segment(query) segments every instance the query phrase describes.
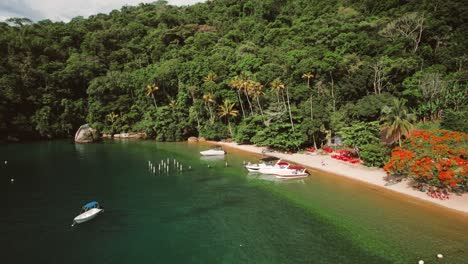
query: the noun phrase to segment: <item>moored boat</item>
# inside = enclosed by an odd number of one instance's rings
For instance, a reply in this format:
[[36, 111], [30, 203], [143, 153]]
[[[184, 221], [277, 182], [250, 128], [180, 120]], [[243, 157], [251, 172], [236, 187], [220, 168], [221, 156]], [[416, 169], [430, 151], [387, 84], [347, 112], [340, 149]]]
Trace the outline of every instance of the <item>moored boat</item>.
[[279, 160], [274, 166], [270, 167], [263, 167], [258, 170], [259, 173], [266, 174], [277, 174], [277, 172], [279, 172], [285, 169], [289, 166], [289, 163], [284, 161]]
[[244, 167], [250, 172], [260, 172], [258, 171], [262, 168], [273, 168], [278, 163], [282, 161], [278, 158], [274, 157], [266, 157], [261, 159], [260, 158], [260, 162], [255, 164], [251, 164], [250, 162]]
[[285, 179], [293, 179], [309, 177], [305, 167], [296, 165], [290, 165], [286, 168], [281, 170], [279, 170], [275, 172], [276, 178]]
[[211, 149], [203, 151], [200, 152], [201, 155], [206, 156], [213, 156], [224, 155], [227, 153], [220, 147], [222, 146], [213, 146]]
[[74, 224], [79, 224], [90, 220], [94, 218], [100, 213], [104, 211], [101, 207], [100, 209], [99, 203], [98, 203], [94, 201], [84, 205], [82, 208], [82, 213], [74, 218], [73, 223]]

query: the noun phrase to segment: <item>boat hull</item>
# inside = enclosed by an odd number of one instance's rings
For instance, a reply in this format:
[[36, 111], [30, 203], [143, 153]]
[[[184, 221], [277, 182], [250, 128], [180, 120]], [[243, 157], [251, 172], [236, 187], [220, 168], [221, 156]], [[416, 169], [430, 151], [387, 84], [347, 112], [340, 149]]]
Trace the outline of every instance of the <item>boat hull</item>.
[[307, 173], [299, 173], [301, 174], [285, 175], [276, 175], [275, 174], [276, 178], [283, 179], [292, 179], [305, 178], [309, 176]]
[[204, 151], [201, 151], [200, 154], [204, 156], [217, 156], [224, 155], [227, 153], [223, 150], [208, 150]]
[[103, 209], [95, 208], [93, 208], [81, 214], [74, 218], [74, 222], [79, 224], [91, 220], [97, 216], [97, 215], [103, 211]]

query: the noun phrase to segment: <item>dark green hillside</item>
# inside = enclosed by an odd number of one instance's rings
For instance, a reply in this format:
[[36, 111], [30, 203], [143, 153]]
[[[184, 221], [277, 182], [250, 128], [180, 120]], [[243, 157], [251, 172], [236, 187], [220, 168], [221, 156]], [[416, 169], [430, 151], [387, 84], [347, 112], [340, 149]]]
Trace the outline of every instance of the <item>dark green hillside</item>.
[[246, 143], [250, 142], [292, 149], [323, 142], [328, 136], [359, 121], [368, 122], [380, 120], [383, 106], [392, 106], [394, 97], [406, 100], [406, 105], [419, 121], [440, 121], [448, 111], [451, 117], [466, 118], [468, 67], [468, 6], [461, 1], [449, 0], [440, 1], [306, 0], [240, 0], [217, 0], [186, 7], [169, 6], [163, 1], [115, 10], [108, 14], [99, 14], [88, 18], [76, 17], [67, 24], [45, 20], [32, 23], [29, 19], [14, 18], [0, 24], [0, 138], [15, 137], [20, 139], [70, 137], [81, 124], [89, 123], [104, 133], [144, 131], [157, 140], [175, 141], [198, 135], [215, 139], [231, 137]]

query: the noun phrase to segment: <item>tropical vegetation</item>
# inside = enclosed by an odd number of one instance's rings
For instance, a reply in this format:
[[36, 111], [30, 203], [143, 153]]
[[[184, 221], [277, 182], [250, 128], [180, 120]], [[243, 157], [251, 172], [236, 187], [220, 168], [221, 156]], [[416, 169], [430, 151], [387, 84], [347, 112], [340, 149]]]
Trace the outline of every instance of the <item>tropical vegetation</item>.
[[55, 138], [71, 137], [80, 125], [88, 123], [102, 133], [145, 132], [149, 138], [161, 141], [180, 141], [194, 135], [216, 140], [230, 137], [241, 143], [252, 143], [294, 151], [309, 146], [319, 147], [329, 142], [336, 135], [341, 135], [346, 145], [357, 148], [368, 165], [381, 166], [387, 162], [389, 149], [397, 143], [404, 148], [404, 139], [412, 133], [414, 123], [440, 122], [442, 128], [466, 132], [468, 80], [468, 28], [466, 24], [467, 5], [457, 0], [390, 1], [348, 0], [291, 0], [212, 0], [190, 6], [174, 7], [164, 1], [123, 7], [108, 14], [97, 14], [87, 18], [77, 17], [66, 23], [43, 20], [34, 22], [26, 18], [11, 18], [0, 24], [0, 139]]

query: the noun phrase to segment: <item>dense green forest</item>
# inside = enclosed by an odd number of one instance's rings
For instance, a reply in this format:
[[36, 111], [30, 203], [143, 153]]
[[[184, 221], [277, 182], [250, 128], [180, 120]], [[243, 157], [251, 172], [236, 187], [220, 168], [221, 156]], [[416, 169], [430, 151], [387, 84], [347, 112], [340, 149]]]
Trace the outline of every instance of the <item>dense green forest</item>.
[[[123, 7], [108, 14], [98, 14], [88, 18], [76, 17], [67, 23], [44, 20], [34, 23], [26, 18], [12, 18], [0, 24], [0, 138], [56, 138], [72, 136], [80, 125], [88, 123], [103, 133], [144, 132], [159, 141], [180, 141], [192, 136], [201, 136], [211, 139], [233, 138], [238, 142], [265, 145], [286, 149], [320, 145], [333, 135], [342, 134], [347, 143], [360, 146], [371, 156], [384, 155], [378, 139], [382, 123], [403, 119], [409, 123], [440, 121], [443, 128], [467, 132], [468, 78], [468, 5], [462, 1], [450, 0], [263, 0], [213, 0], [191, 6], [180, 7], [170, 6], [165, 1]], [[408, 127], [404, 123], [398, 133], [385, 133], [398, 143]]]

